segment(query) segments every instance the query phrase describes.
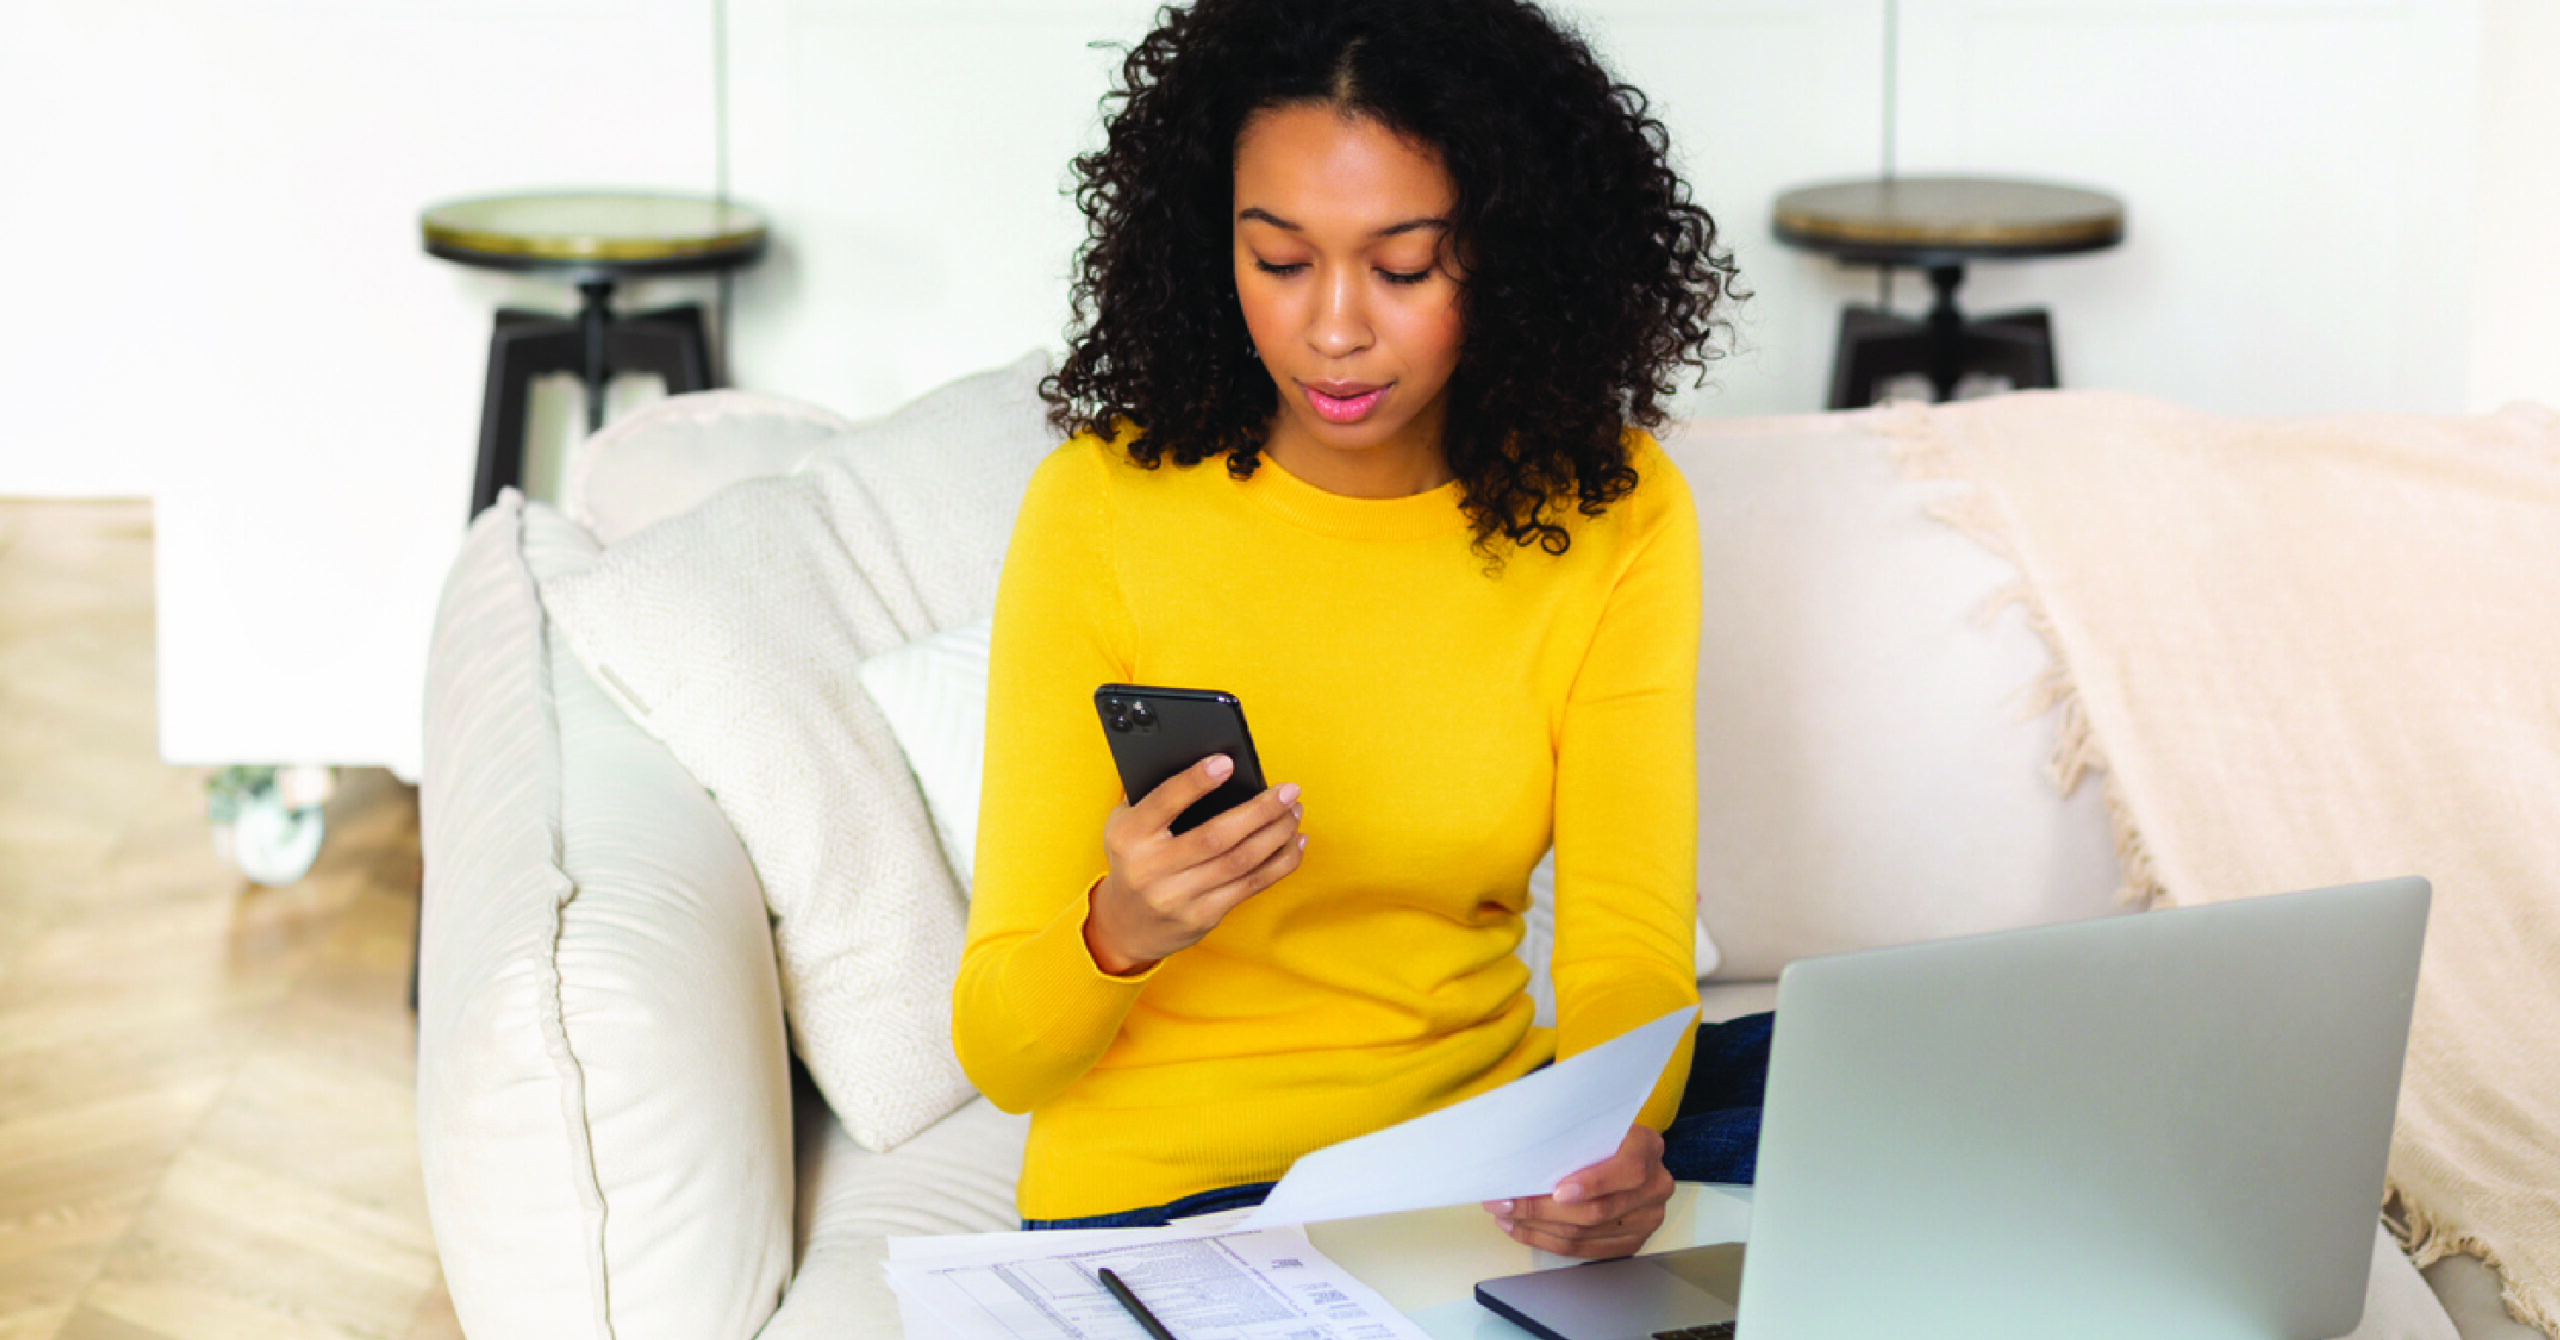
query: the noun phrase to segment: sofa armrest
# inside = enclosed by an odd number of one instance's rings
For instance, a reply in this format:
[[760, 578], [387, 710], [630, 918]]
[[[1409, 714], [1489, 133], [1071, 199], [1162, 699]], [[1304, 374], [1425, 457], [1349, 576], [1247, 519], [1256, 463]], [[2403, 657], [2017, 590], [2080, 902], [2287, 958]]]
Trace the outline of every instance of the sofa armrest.
[[734, 836], [702, 787], [590, 682], [548, 627], [535, 592], [539, 576], [592, 558], [594, 542], [557, 515], [510, 495], [477, 522], [449, 581], [431, 649], [421, 826], [425, 865], [418, 1057], [419, 1133], [430, 1216], [458, 1320], [473, 1337], [751, 1336], [776, 1306], [790, 1265], [792, 1161], [787, 1062], [774, 961], [759, 888]]
[[789, 471], [823, 442], [856, 426], [855, 422], [824, 408], [776, 396], [740, 391], [714, 391], [671, 397], [625, 417], [578, 446], [563, 484], [562, 511], [608, 545], [660, 519], [680, 514], [733, 482]]

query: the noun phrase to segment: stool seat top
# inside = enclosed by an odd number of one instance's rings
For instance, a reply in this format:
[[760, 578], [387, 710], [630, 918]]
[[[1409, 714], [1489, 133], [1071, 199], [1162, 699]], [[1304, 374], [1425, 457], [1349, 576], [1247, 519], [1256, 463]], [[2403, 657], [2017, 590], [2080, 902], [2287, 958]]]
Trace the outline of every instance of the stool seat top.
[[593, 191], [494, 195], [447, 202], [427, 208], [420, 217], [426, 251], [462, 263], [501, 269], [564, 269], [628, 273], [724, 269], [759, 257], [767, 241], [767, 223], [751, 209], [703, 196], [666, 193]]
[[2101, 191], [2030, 180], [1949, 175], [1847, 180], [1809, 185], [1784, 192], [1773, 207], [1773, 232], [1784, 243], [1849, 259], [1909, 264], [1958, 263], [1965, 259], [2049, 255], [2102, 249], [2119, 243], [2125, 230], [2125, 207], [2119, 199]]

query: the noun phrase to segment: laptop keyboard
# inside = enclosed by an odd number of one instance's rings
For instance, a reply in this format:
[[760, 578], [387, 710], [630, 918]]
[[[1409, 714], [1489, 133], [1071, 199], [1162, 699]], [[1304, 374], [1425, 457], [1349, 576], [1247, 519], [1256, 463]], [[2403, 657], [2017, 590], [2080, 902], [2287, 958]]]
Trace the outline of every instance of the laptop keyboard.
[[1654, 1332], [1652, 1340], [1731, 1340], [1735, 1335], [1735, 1323], [1730, 1320], [1706, 1325]]

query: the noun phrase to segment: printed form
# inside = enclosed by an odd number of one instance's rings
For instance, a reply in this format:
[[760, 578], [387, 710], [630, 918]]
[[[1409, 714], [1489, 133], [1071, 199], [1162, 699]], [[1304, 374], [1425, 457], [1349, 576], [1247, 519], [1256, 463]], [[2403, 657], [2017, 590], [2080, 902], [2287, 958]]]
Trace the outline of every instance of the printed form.
[[1185, 1340], [1428, 1340], [1427, 1334], [1313, 1246], [1300, 1229], [1208, 1231], [1186, 1228], [986, 1236], [980, 1240], [894, 1239], [887, 1268], [912, 1340], [1001, 1337], [1005, 1340], [1146, 1340], [1141, 1327], [1099, 1283], [1095, 1271], [1110, 1267], [1173, 1334]]

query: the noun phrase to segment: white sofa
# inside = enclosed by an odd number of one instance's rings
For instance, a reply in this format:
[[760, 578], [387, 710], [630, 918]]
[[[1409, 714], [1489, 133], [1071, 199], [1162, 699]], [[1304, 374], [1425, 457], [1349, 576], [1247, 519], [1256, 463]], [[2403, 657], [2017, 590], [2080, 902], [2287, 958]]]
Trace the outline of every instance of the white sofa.
[[[476, 1338], [896, 1336], [899, 1319], [878, 1268], [889, 1236], [1010, 1228], [1024, 1123], [976, 1099], [885, 1154], [859, 1147], [789, 1064], [773, 937], [756, 873], [719, 803], [588, 674], [544, 611], [545, 584], [732, 482], [788, 470], [862, 431], [823, 409], [723, 391], [653, 406], [591, 442], [557, 508], [510, 498], [478, 521], [449, 579], [432, 645], [423, 792], [426, 873], [418, 1076], [422, 1157], [443, 1272], [465, 1331]], [[2018, 615], [1975, 617], [2010, 575], [2002, 563], [1923, 512], [1940, 486], [1903, 479], [1866, 415], [1682, 423], [1662, 434], [1700, 503], [1706, 581], [1699, 723], [1702, 918], [1716, 949], [1701, 986], [1711, 1018], [1766, 1008], [1782, 963], [1805, 954], [2118, 911], [2116, 862], [2094, 786], [2063, 798], [2045, 778], [2056, 726], [2019, 708], [2048, 655]], [[2493, 1277], [2464, 1257], [2417, 1274], [2397, 1252], [2381, 1252], [2363, 1337], [2526, 1336], [2499, 1309]], [[978, 444], [949, 442], [948, 469], [981, 468]], [[952, 540], [1001, 552], [1002, 530]]]

